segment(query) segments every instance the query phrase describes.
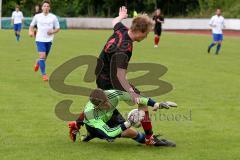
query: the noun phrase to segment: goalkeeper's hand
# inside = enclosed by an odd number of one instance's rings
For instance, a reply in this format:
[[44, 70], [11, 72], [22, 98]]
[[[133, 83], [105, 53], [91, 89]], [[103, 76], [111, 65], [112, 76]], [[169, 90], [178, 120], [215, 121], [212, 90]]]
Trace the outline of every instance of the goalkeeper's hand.
[[[126, 128], [130, 128], [130, 127], [135, 125], [136, 124], [135, 119], [129, 118], [124, 122], [124, 124]], [[141, 118], [140, 122], [142, 120]]]
[[130, 118], [128, 118], [124, 123], [125, 127], [128, 128], [129, 128], [135, 124], [134, 119]]
[[165, 102], [155, 103], [154, 108], [153, 106], [153, 111], [157, 111], [159, 109], [169, 109], [171, 107], [177, 107], [177, 104], [174, 102], [169, 101]]
[[133, 124], [128, 120], [124, 122], [124, 125], [126, 128], [130, 128]]
[[[144, 118], [145, 116], [145, 112], [141, 110], [136, 109], [132, 109], [134, 110], [130, 111], [128, 116], [127, 121], [124, 122], [125, 127], [128, 128], [132, 126], [138, 125]], [[137, 113], [137, 117], [136, 115]]]

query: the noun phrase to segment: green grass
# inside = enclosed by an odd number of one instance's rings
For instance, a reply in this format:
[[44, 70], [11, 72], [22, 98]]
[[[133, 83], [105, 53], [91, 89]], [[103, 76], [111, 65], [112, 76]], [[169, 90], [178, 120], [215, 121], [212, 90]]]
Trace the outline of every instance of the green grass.
[[[144, 42], [134, 44], [132, 63], [142, 63], [146, 62], [159, 63], [167, 67], [169, 71], [161, 79], [170, 83], [175, 87], [172, 91], [162, 96], [153, 97], [157, 100], [171, 100], [179, 103], [179, 108], [160, 112], [159, 113], [189, 116], [191, 110], [191, 120], [183, 119], [179, 121], [153, 120], [154, 132], [163, 134], [167, 138], [173, 140], [177, 143], [177, 148], [161, 148], [140, 146], [130, 139], [118, 139], [113, 143], [108, 143], [97, 139], [87, 143], [78, 142], [74, 144], [69, 141], [67, 123], [57, 118], [54, 111], [55, 105], [60, 101], [66, 99], [74, 100], [71, 111], [79, 114], [87, 100], [87, 97], [61, 94], [51, 89], [48, 84], [43, 82], [39, 73], [33, 73], [33, 65], [37, 56], [34, 41], [27, 36], [27, 31], [23, 31], [21, 41], [17, 43], [12, 31], [6, 30], [0, 30], [0, 37], [0, 152], [1, 160], [51, 160], [102, 159], [106, 160], [119, 159], [143, 159], [154, 160], [159, 159], [176, 160], [200, 160], [204, 159], [215, 160], [240, 160], [240, 126], [240, 100], [240, 76], [239, 72], [240, 56], [239, 38], [225, 37], [223, 47], [220, 55], [207, 54], [206, 49], [211, 40], [210, 36], [198, 35], [189, 35], [169, 33], [163, 33], [159, 49], [153, 48], [153, 37], [152, 32]], [[51, 73], [59, 66], [71, 58], [81, 55], [98, 55], [112, 31], [76, 30], [63, 30], [56, 36], [47, 64], [47, 73]], [[81, 81], [85, 71], [83, 67], [73, 72], [67, 79], [67, 83], [75, 85], [85, 84], [95, 89], [95, 83], [86, 84]], [[130, 111], [130, 107], [123, 103], [120, 106], [122, 112]], [[131, 77], [137, 74], [131, 73]]]

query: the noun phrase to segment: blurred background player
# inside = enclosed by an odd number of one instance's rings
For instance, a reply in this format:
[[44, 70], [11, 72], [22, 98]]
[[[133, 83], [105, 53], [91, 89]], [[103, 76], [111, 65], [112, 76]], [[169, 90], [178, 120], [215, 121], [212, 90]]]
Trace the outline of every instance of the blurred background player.
[[59, 33], [60, 27], [59, 22], [57, 18], [54, 14], [50, 13], [49, 14], [50, 8], [50, 2], [48, 1], [43, 1], [42, 6], [42, 13], [35, 15], [30, 25], [29, 30], [29, 35], [32, 37], [34, 37], [34, 26], [37, 25], [38, 29], [38, 31], [35, 39], [37, 47], [37, 49], [39, 53], [39, 58], [34, 68], [35, 71], [38, 71], [39, 68], [39, 66], [41, 71], [42, 77], [44, 81], [48, 81], [48, 78], [46, 74], [46, 66], [45, 62], [48, 55], [50, 51], [53, 39], [54, 39], [54, 33], [55, 35], [58, 31]]
[[154, 13], [153, 19], [155, 23], [154, 30], [155, 37], [154, 38], [154, 44], [155, 44], [154, 46], [155, 48], [159, 46], [158, 45], [159, 43], [162, 30], [162, 23], [164, 23], [164, 18], [161, 13], [161, 10], [159, 9], [157, 9]]
[[[135, 41], [139, 42], [146, 38], [152, 28], [152, 20], [146, 15], [139, 15], [133, 19], [132, 23], [129, 29], [123, 25], [122, 20], [128, 17], [127, 10], [124, 6], [119, 8], [119, 16], [113, 19], [112, 23], [114, 32], [108, 40], [103, 49], [99, 57], [96, 68], [96, 81], [98, 88], [105, 90], [115, 89], [125, 91], [129, 93], [132, 97], [132, 101], [137, 105], [139, 101], [140, 91], [135, 88], [134, 86], [129, 83], [126, 77], [127, 73], [128, 64], [131, 58], [132, 54], [133, 42]], [[153, 134], [151, 121], [148, 110], [148, 107], [143, 105], [139, 104], [139, 108], [144, 111], [145, 111], [145, 115], [144, 119], [141, 123], [145, 133], [146, 143], [150, 145], [157, 143], [157, 138]], [[118, 116], [122, 116], [116, 108], [113, 113], [113, 114]], [[79, 117], [79, 122], [83, 121], [83, 113], [81, 113]]]
[[20, 10], [20, 8], [18, 5], [15, 7], [15, 11], [12, 12], [11, 23], [12, 23], [14, 27], [15, 37], [16, 35], [16, 40], [19, 41], [20, 39], [20, 34], [22, 26], [23, 21], [24, 19], [23, 14]]
[[211, 20], [210, 20], [209, 24], [212, 29], [213, 42], [212, 42], [208, 48], [208, 53], [210, 53], [212, 47], [216, 45], [217, 43], [217, 48], [215, 54], [217, 55], [219, 52], [221, 48], [223, 39], [223, 33], [222, 29], [225, 28], [224, 19], [224, 18], [225, 17], [221, 16], [221, 10], [219, 9], [216, 10], [216, 15], [212, 16]]
[[41, 8], [39, 4], [37, 4], [36, 6], [35, 4], [34, 12], [34, 16], [37, 14], [41, 13]]
[[[39, 4], [35, 5], [33, 16], [35, 16], [37, 14], [41, 13], [41, 8]], [[34, 27], [34, 34], [36, 37], [37, 31], [37, 23]]]
[[[115, 115], [113, 114], [120, 101], [130, 102], [132, 101], [131, 96], [129, 93], [117, 90], [106, 90], [104, 91], [100, 89], [94, 89], [90, 95], [90, 100], [86, 105], [84, 111], [84, 123], [87, 130], [87, 136], [83, 138], [82, 142], [83, 141], [87, 142], [94, 138], [107, 139], [105, 140], [111, 141], [118, 137], [124, 137], [131, 138], [140, 143], [149, 145], [145, 143], [145, 135], [142, 133], [137, 131], [133, 128], [130, 127], [136, 123], [133, 119], [129, 118], [126, 120], [121, 116]], [[174, 102], [164, 102], [158, 103], [149, 98], [140, 96], [139, 100], [140, 100], [139, 104], [153, 107], [153, 111], [164, 108], [168, 109], [171, 107], [178, 107]], [[77, 127], [77, 121], [69, 122], [70, 127], [69, 134], [72, 141], [75, 142], [76, 140], [76, 136], [79, 131], [79, 127]], [[176, 145], [172, 142], [168, 141], [164, 139], [158, 139], [154, 136], [157, 142], [152, 145], [156, 146], [175, 147]], [[144, 117], [144, 115], [141, 115], [137, 121], [141, 121]]]

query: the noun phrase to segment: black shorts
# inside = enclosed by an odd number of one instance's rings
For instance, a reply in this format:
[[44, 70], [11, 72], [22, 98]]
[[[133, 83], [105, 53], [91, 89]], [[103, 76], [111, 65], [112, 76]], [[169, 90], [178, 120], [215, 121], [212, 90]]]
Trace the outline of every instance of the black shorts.
[[154, 30], [154, 34], [160, 36], [161, 36], [162, 30], [162, 28], [155, 27]]
[[[90, 136], [92, 138], [97, 138], [110, 140], [113, 139], [120, 137], [121, 137], [121, 134], [120, 134], [115, 137], [108, 137], [104, 132], [99, 129], [85, 125], [88, 132], [88, 136]], [[106, 124], [111, 128], [117, 127], [119, 125], [125, 122], [125, 121], [124, 117], [120, 114], [118, 110], [114, 110], [113, 113], [112, 117], [111, 118]]]

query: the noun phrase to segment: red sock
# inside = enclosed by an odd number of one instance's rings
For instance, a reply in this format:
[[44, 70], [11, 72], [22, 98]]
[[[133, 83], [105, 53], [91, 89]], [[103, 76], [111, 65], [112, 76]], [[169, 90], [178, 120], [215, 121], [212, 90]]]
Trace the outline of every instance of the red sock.
[[145, 111], [145, 116], [143, 120], [141, 122], [143, 128], [145, 133], [145, 138], [149, 139], [152, 135], [153, 134], [151, 121], [149, 116], [149, 112], [147, 111]]
[[155, 40], [155, 45], [158, 45], [159, 41], [159, 37], [157, 36], [155, 36], [154, 42]]

